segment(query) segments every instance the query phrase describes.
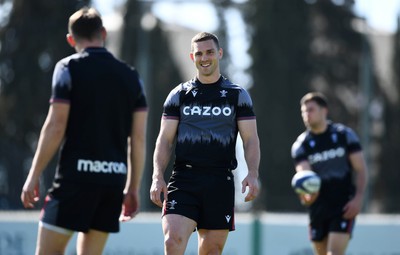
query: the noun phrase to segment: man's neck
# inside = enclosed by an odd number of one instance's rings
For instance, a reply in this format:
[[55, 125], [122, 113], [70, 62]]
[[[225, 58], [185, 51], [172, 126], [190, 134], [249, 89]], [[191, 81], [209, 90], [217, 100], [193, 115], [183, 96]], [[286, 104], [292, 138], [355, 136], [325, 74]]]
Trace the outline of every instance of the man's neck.
[[197, 74], [197, 79], [203, 84], [212, 84], [216, 82], [220, 79], [221, 75], [219, 72], [218, 74], [210, 76], [204, 76]]
[[325, 132], [327, 130], [328, 124], [325, 120], [324, 122], [319, 125], [315, 126], [310, 128], [311, 132], [315, 134], [321, 134]]
[[101, 40], [95, 40], [91, 41], [83, 40], [85, 41], [80, 41], [80, 42], [76, 44], [75, 49], [78, 53], [79, 52], [87, 48], [93, 48], [104, 47], [104, 42]]

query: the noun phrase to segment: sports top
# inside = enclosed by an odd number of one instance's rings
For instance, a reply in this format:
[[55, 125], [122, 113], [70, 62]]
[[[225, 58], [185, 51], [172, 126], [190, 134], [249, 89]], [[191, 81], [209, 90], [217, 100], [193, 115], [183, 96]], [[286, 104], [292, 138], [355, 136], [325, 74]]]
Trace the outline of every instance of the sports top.
[[344, 205], [354, 194], [355, 188], [352, 179], [352, 167], [348, 158], [349, 154], [356, 152], [361, 151], [361, 146], [358, 138], [352, 129], [341, 124], [328, 122], [327, 130], [321, 134], [314, 134], [308, 130], [302, 133], [297, 139], [293, 145], [291, 151], [292, 157], [296, 163], [306, 160], [310, 163], [312, 170], [318, 174], [321, 178], [322, 183], [319, 198], [315, 203], [325, 203], [330, 206]]
[[252, 102], [250, 97], [246, 90], [221, 76], [219, 80], [212, 84], [203, 84], [196, 78], [180, 84], [171, 91], [164, 104], [163, 118], [180, 120], [179, 121], [175, 151], [175, 166], [182, 166], [189, 165], [193, 167], [204, 168], [212, 168], [235, 169], [237, 165], [235, 150], [238, 128], [237, 122], [244, 120], [255, 119]]
[[61, 148], [55, 182], [65, 181], [114, 185], [122, 188], [125, 184], [127, 169], [127, 139], [130, 134], [132, 121], [132, 114], [136, 111], [146, 110], [147, 105], [141, 82], [137, 70], [118, 60], [104, 48], [88, 48], [83, 51], [72, 55], [61, 60], [57, 63], [54, 71], [52, 85], [52, 92], [50, 103], [65, 103], [70, 104], [70, 109], [65, 138]]

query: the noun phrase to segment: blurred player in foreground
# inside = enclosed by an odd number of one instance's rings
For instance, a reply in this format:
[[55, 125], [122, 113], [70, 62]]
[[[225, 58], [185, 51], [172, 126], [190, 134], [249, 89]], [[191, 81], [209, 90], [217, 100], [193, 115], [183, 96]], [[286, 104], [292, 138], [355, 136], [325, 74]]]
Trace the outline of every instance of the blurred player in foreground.
[[310, 228], [310, 237], [316, 255], [344, 255], [355, 223], [355, 217], [361, 212], [364, 193], [367, 181], [367, 168], [359, 140], [355, 133], [350, 128], [338, 123], [332, 123], [327, 119], [328, 111], [328, 104], [324, 94], [313, 92], [305, 95], [300, 101], [302, 118], [307, 130], [298, 137], [292, 147], [292, 156], [295, 162], [295, 171], [311, 170], [317, 173], [322, 180], [321, 188], [318, 193], [313, 194], [299, 195], [303, 205], [309, 206]]
[[78, 231], [77, 254], [82, 255], [102, 254], [109, 232], [119, 232], [119, 220], [126, 221], [135, 216], [139, 209], [139, 189], [144, 165], [145, 151], [145, 134], [147, 119], [147, 107], [143, 89], [136, 70], [119, 61], [104, 48], [106, 33], [99, 13], [91, 8], [83, 8], [72, 15], [69, 19], [67, 40], [77, 53], [59, 61], [54, 70], [49, 112], [41, 132], [36, 152], [27, 178], [22, 190], [21, 199], [25, 208], [33, 208], [39, 197], [39, 178], [48, 163], [61, 145], [60, 157], [53, 185], [48, 194], [42, 211], [39, 227], [36, 254], [63, 254], [74, 231]]
[[[196, 77], [179, 85], [171, 91], [165, 102], [160, 131], [156, 144], [154, 155], [154, 165], [153, 180], [150, 192], [151, 200], [163, 209], [162, 225], [165, 239], [164, 244], [164, 250], [166, 255], [177, 255], [184, 254], [188, 240], [194, 229], [198, 229], [198, 251], [200, 255], [216, 255], [222, 253], [229, 231], [234, 230], [234, 179], [232, 171], [237, 167], [237, 161], [235, 157], [235, 147], [238, 131], [243, 141], [244, 153], [249, 172], [242, 182], [242, 193], [248, 188], [248, 193], [244, 200], [251, 201], [259, 194], [258, 171], [260, 156], [259, 142], [256, 125], [256, 120], [249, 94], [241, 87], [231, 82], [220, 74], [219, 62], [223, 54], [218, 39], [214, 34], [203, 32], [192, 37], [190, 56], [197, 70]], [[176, 139], [174, 170], [167, 187], [164, 177], [164, 173], [171, 156]], [[165, 196], [163, 202], [161, 195]]]

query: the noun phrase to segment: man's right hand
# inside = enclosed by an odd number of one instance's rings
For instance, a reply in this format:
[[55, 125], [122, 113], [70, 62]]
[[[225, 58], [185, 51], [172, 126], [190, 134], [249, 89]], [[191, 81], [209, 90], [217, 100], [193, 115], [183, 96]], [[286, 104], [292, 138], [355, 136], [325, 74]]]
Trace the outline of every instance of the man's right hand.
[[29, 177], [28, 177], [22, 189], [21, 196], [21, 201], [24, 207], [27, 208], [34, 208], [34, 204], [39, 201], [39, 180], [34, 180], [33, 178]]
[[299, 196], [301, 203], [305, 206], [309, 206], [314, 203], [317, 198], [319, 195], [318, 191], [317, 193], [307, 194], [299, 194]]
[[152, 184], [150, 190], [150, 198], [152, 202], [160, 207], [164, 206], [163, 205], [163, 201], [161, 199], [161, 193], [163, 193], [164, 199], [166, 202], [167, 198], [167, 187], [166, 183], [164, 179], [153, 179]]

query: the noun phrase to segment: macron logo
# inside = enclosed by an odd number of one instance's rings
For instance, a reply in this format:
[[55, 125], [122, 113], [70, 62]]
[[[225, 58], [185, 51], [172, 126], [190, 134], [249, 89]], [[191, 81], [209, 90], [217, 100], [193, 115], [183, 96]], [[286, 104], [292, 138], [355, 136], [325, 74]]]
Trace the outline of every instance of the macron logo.
[[79, 158], [77, 166], [77, 170], [80, 172], [103, 173], [107, 173], [112, 174], [112, 173], [119, 174], [126, 174], [127, 172], [127, 168], [125, 164], [121, 162], [114, 162], [100, 161], [94, 160], [96, 161], [80, 159]]

